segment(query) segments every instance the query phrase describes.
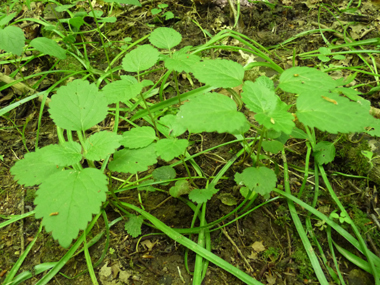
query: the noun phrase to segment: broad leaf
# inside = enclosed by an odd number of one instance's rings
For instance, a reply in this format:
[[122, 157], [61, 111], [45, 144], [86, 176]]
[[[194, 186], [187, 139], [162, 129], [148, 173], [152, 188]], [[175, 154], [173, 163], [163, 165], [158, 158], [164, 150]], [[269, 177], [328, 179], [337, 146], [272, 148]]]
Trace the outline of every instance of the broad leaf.
[[0, 29], [0, 49], [2, 49], [6, 51], [7, 52], [12, 53], [16, 55], [21, 56], [23, 49], [25, 45], [25, 37], [23, 31], [18, 27], [13, 26], [9, 26], [3, 29]]
[[85, 145], [87, 152], [84, 157], [91, 160], [98, 160], [105, 159], [109, 155], [113, 154], [120, 145], [119, 141], [122, 137], [112, 132], [105, 131], [101, 131], [96, 133], [92, 135], [85, 141]]
[[66, 167], [67, 166], [73, 165], [81, 161], [82, 157], [81, 151], [82, 149], [80, 144], [76, 142], [66, 142], [60, 145], [49, 145], [43, 148], [44, 154], [45, 152], [45, 157], [54, 163], [60, 166]]
[[128, 72], [140, 72], [144, 70], [148, 69], [154, 66], [158, 60], [159, 54], [158, 50], [153, 47], [149, 45], [141, 45], [129, 53], [124, 56], [122, 63], [123, 69]]
[[335, 134], [339, 132], [343, 133], [356, 132], [363, 132], [365, 127], [368, 127], [371, 120], [371, 116], [369, 113], [369, 109], [356, 102], [351, 102], [350, 100], [335, 93], [324, 92], [317, 95], [301, 95], [297, 100], [297, 110], [296, 115], [300, 122], [310, 127], [316, 127], [322, 131], [326, 131]]
[[178, 51], [175, 52], [172, 56], [172, 58], [168, 57], [164, 59], [165, 67], [168, 69], [172, 69], [178, 72], [182, 72], [184, 71], [188, 73], [193, 71], [193, 67], [196, 63], [200, 61], [200, 57], [197, 56], [192, 54], [187, 54], [187, 52], [191, 47], [187, 46], [182, 49]]
[[263, 141], [262, 144], [264, 150], [272, 153], [275, 154], [283, 150], [284, 146], [284, 144], [279, 141], [275, 140], [271, 141]]
[[176, 176], [176, 172], [174, 168], [170, 166], [163, 166], [156, 169], [152, 172], [152, 175], [155, 181], [162, 181], [174, 179]]
[[121, 80], [111, 82], [111, 83], [106, 85], [102, 90], [103, 94], [107, 99], [108, 104], [122, 102], [126, 102], [132, 98], [133, 98], [140, 94], [144, 86], [140, 83], [132, 76], [121, 76]]
[[254, 168], [256, 167], [251, 167], [244, 169], [243, 173], [235, 173], [235, 180], [238, 185], [244, 184], [249, 190], [253, 190], [257, 193], [261, 195], [265, 198], [268, 198], [271, 191], [275, 188], [277, 179], [274, 171], [268, 168], [264, 167]]
[[156, 151], [157, 155], [161, 157], [163, 160], [168, 161], [172, 160], [173, 158], [178, 157], [182, 154], [183, 154], [186, 149], [188, 145], [188, 141], [184, 139], [168, 138], [170, 139], [162, 139], [157, 142], [156, 147]]
[[61, 246], [66, 248], [70, 246], [72, 240], [78, 236], [79, 230], [84, 230], [94, 214], [99, 212], [101, 204], [106, 200], [107, 182], [107, 178], [100, 170], [92, 168], [87, 168], [80, 171], [69, 170], [61, 171], [46, 178], [37, 191], [37, 196], [34, 202], [37, 205], [35, 209], [35, 218], [43, 218], [42, 222], [47, 232], [52, 232], [53, 238], [58, 240]]
[[280, 77], [280, 82], [279, 87], [286, 92], [290, 92], [299, 94], [303, 94], [307, 95], [311, 93], [316, 94], [319, 92], [323, 92], [328, 91], [336, 87], [336, 83], [329, 75], [318, 70], [313, 68], [305, 67], [294, 67], [284, 71]]
[[280, 99], [275, 93], [273, 89], [274, 88], [267, 77], [259, 77], [262, 78], [254, 83], [250, 81], [246, 81], [243, 86], [243, 93], [241, 94], [243, 101], [249, 109], [256, 113], [255, 120], [259, 123], [263, 125], [268, 129], [272, 129], [279, 132], [283, 132], [289, 135], [294, 127], [293, 116], [286, 110], [290, 107], [280, 100]]
[[180, 119], [179, 117], [174, 115], [169, 114], [162, 117], [159, 119], [159, 123], [163, 125], [168, 127], [168, 131], [163, 133], [165, 134], [164, 135], [170, 137], [168, 136], [176, 137], [181, 135], [186, 132], [186, 127], [182, 126], [180, 123]]
[[198, 203], [199, 204], [204, 203], [211, 199], [213, 195], [217, 193], [219, 190], [214, 187], [215, 186], [210, 185], [205, 189], [196, 189], [192, 190], [189, 194], [189, 198], [194, 202]]
[[316, 160], [319, 165], [326, 164], [333, 161], [335, 157], [335, 147], [333, 143], [325, 141], [322, 141], [317, 144], [314, 149], [314, 153], [313, 154]]
[[154, 129], [152, 127], [145, 126], [141, 127], [133, 128], [132, 130], [124, 132], [120, 141], [121, 144], [126, 147], [130, 149], [141, 148], [143, 148], [147, 146], [157, 139]]
[[33, 39], [30, 43], [31, 46], [35, 48], [39, 51], [48, 55], [50, 55], [58, 58], [59, 59], [66, 59], [66, 51], [57, 44], [58, 43], [53, 40], [45, 37], [40, 37]]
[[55, 164], [45, 152], [46, 147], [36, 151], [25, 154], [24, 159], [17, 161], [15, 165], [10, 170], [11, 174], [15, 176], [14, 179], [17, 180], [20, 185], [31, 186], [37, 185], [42, 183], [46, 179], [52, 175], [58, 172], [62, 171], [62, 168]]
[[175, 186], [174, 186], [169, 189], [169, 194], [174, 197], [177, 198], [181, 196], [181, 195], [185, 195], [191, 192], [191, 188], [188, 181], [186, 180], [178, 180], [180, 181], [176, 181]]
[[128, 150], [130, 149], [124, 149], [116, 152], [113, 157], [113, 161], [109, 162], [108, 168], [112, 171], [122, 172], [127, 173], [135, 174], [140, 171], [146, 171], [150, 165], [157, 163], [155, 151], [155, 146], [156, 145], [152, 144], [147, 147], [140, 149]]
[[128, 221], [125, 224], [125, 229], [128, 233], [130, 235], [134, 238], [139, 237], [137, 236], [141, 235], [141, 227], [144, 220], [143, 216], [138, 216], [131, 214], [130, 213]]
[[188, 129], [191, 133], [211, 132], [215, 131], [221, 133], [227, 132], [228, 133], [244, 133], [249, 129], [249, 125], [247, 119], [242, 113], [237, 111], [235, 102], [231, 99], [223, 95], [216, 93], [207, 93], [204, 95], [189, 99], [191, 100], [180, 107], [180, 112], [177, 114], [179, 123]]
[[106, 98], [98, 90], [95, 84], [91, 84], [87, 81], [75, 80], [64, 86], [59, 88], [56, 95], [53, 95], [49, 106], [50, 106], [49, 112], [56, 125], [67, 130], [84, 131], [90, 128], [105, 119], [107, 112], [107, 105]]
[[248, 198], [247, 197], [249, 194], [250, 192], [250, 197], [249, 195], [248, 200], [252, 200], [255, 196], [256, 192], [252, 190], [251, 190], [247, 187], [243, 187], [241, 188], [240, 189], [240, 193], [244, 198]]
[[193, 66], [193, 71], [194, 75], [200, 82], [216, 87], [228, 88], [232, 88], [237, 86], [243, 83], [244, 73], [244, 68], [240, 64], [233, 61], [221, 59], [215, 60], [207, 60], [198, 63]]
[[156, 28], [151, 34], [149, 38], [150, 43], [155, 46], [158, 48], [165, 49], [169, 50], [176, 46], [181, 42], [182, 38], [181, 34], [175, 30], [171, 28], [163, 27], [159, 27], [161, 28]]

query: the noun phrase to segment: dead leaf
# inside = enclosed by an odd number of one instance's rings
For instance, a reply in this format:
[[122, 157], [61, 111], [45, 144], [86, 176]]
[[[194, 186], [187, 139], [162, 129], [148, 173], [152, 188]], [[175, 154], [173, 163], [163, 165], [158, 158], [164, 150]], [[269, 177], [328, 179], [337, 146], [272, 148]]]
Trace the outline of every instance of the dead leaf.
[[258, 242], [258, 241], [254, 243], [253, 243], [251, 247], [254, 248], [252, 249], [258, 253], [262, 252], [266, 250], [265, 246], [263, 245], [263, 241]]

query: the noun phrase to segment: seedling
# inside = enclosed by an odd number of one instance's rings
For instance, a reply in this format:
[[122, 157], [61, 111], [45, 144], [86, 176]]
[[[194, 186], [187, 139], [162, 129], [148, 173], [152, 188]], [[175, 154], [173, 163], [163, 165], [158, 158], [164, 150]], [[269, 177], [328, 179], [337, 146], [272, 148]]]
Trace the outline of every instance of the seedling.
[[174, 14], [170, 11], [166, 11], [166, 8], [170, 5], [166, 4], [160, 4], [156, 6], [158, 7], [151, 10], [152, 15], [155, 16], [154, 21], [158, 21], [162, 23], [164, 22], [160, 19], [162, 18], [165, 20], [169, 20], [174, 18]]

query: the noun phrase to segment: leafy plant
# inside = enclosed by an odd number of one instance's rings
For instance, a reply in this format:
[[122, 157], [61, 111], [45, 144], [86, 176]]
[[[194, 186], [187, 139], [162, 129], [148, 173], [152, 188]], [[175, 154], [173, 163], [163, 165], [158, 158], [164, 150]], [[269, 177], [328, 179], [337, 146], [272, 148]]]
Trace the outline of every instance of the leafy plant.
[[[90, 62], [61, 31], [44, 23], [64, 40], [65, 49], [50, 38], [38, 38], [29, 44], [41, 53], [64, 59], [68, 53], [82, 63], [89, 78], [77, 79], [59, 87], [51, 98], [49, 113], [57, 128], [59, 144], [45, 146], [27, 154], [10, 169], [19, 184], [27, 186], [39, 186], [34, 202], [36, 206], [34, 213], [36, 218], [42, 218], [42, 225], [66, 249], [78, 235], [80, 230], [84, 231], [68, 252], [71, 257], [83, 241], [86, 260], [90, 260], [85, 237], [101, 214], [108, 223], [103, 206], [111, 203], [122, 211], [127, 219], [125, 230], [133, 237], [140, 236], [144, 218], [174, 239], [197, 253], [195, 280], [198, 285], [202, 279], [203, 258], [212, 261], [248, 284], [262, 284], [211, 253], [202, 239], [209, 234], [209, 230], [244, 206], [243, 211], [252, 211], [251, 206], [258, 194], [268, 199], [273, 191], [287, 198], [290, 212], [305, 248], [309, 249], [311, 245], [298, 218], [293, 200], [345, 235], [332, 218], [337, 218], [351, 226], [358, 240], [347, 234], [346, 238], [367, 256], [371, 272], [377, 277], [375, 268], [380, 262], [368, 249], [351, 219], [332, 190], [330, 195], [340, 208], [340, 215], [332, 214], [330, 219], [290, 194], [285, 151], [285, 144], [289, 138], [307, 139], [308, 152], [306, 170], [311, 152], [315, 159], [315, 171], [319, 171], [329, 187], [323, 165], [334, 160], [335, 148], [334, 143], [316, 140], [316, 129], [333, 134], [355, 132], [364, 132], [379, 137], [379, 122], [369, 114], [370, 102], [362, 98], [355, 90], [345, 87], [347, 82], [341, 79], [335, 80], [322, 71], [307, 67], [294, 67], [284, 71], [264, 53], [265, 48], [258, 48], [247, 39], [233, 32], [222, 32], [202, 47], [184, 47], [179, 50], [174, 50], [182, 41], [181, 34], [170, 28], [157, 28], [149, 36], [149, 44], [138, 41], [124, 49], [111, 62], [103, 42], [109, 66], [106, 72], [91, 68]], [[200, 218], [200, 228], [172, 229], [139, 207], [118, 200], [117, 192], [133, 189], [155, 191], [154, 184], [166, 185], [176, 179], [169, 191], [170, 195], [181, 199], [195, 212], [194, 219]], [[193, 158], [201, 153], [191, 155], [186, 151], [191, 142], [191, 135], [204, 132], [228, 133], [235, 136], [242, 148], [213, 178], [206, 177]], [[235, 37], [252, 49], [251, 53], [266, 60], [265, 65], [281, 73], [277, 81], [262, 76], [252, 81], [244, 79], [245, 71], [249, 68], [227, 59], [202, 59], [198, 54], [203, 50], [227, 36]], [[219, 191], [217, 182], [243, 153], [252, 165], [235, 174], [234, 178], [237, 185], [242, 186], [241, 191], [244, 200], [234, 211], [217, 221], [208, 224], [205, 219], [206, 203]], [[10, 26], [0, 30], [0, 48], [15, 55], [23, 55], [25, 41], [21, 29]], [[277, 173], [263, 161], [262, 149], [272, 153], [281, 152], [285, 167], [284, 176], [285, 192], [277, 189]], [[109, 173], [124, 173], [137, 176], [157, 164], [159, 158], [169, 165], [158, 168], [134, 182], [127, 180], [116, 190], [112, 185], [112, 177], [104, 174], [108, 167]], [[241, 103], [221, 94], [209, 91], [219, 88], [233, 88], [242, 84], [241, 98], [247, 109], [255, 114], [251, 121], [235, 107]], [[179, 91], [177, 79], [180, 72], [194, 75], [197, 80], [205, 85], [185, 93]], [[108, 113], [116, 118], [113, 132], [99, 131], [90, 134], [90, 129], [106, 120]], [[328, 284], [314, 252], [308, 249], [307, 254], [321, 284]], [[176, 84], [177, 97], [163, 100], [162, 92], [171, 74]], [[84, 15], [74, 14], [67, 22], [75, 28], [71, 32], [71, 37], [80, 29]], [[158, 65], [166, 71], [155, 83], [145, 78]], [[293, 106], [283, 102], [278, 94], [286, 92], [297, 102]], [[130, 125], [130, 130], [120, 133], [118, 126], [121, 115]], [[182, 163], [188, 175], [178, 179], [174, 167]], [[201, 241], [197, 244], [180, 233], [198, 233]], [[5, 27], [16, 14], [1, 18], [0, 25]], [[161, 102], [153, 104], [146, 100], [157, 92]], [[201, 183], [196, 183], [187, 163], [190, 163]], [[43, 279], [48, 280], [59, 269], [60, 263]], [[178, 103], [179, 108], [168, 114], [165, 109]], [[121, 69], [131, 75], [116, 76], [115, 71]], [[253, 139], [248, 134], [253, 127], [257, 132]], [[122, 58], [121, 65], [113, 69], [112, 65]], [[145, 123], [140, 127], [133, 122], [139, 119]], [[121, 111], [120, 102], [128, 107]], [[137, 107], [142, 109], [130, 116]], [[309, 266], [305, 270], [308, 274], [312, 272]], [[0, 112], [8, 112], [14, 105]], [[168, 8], [163, 3], [159, 9]], [[68, 11], [68, 6], [58, 8]], [[100, 89], [102, 81], [107, 84]], [[93, 13], [95, 19], [101, 16]]]

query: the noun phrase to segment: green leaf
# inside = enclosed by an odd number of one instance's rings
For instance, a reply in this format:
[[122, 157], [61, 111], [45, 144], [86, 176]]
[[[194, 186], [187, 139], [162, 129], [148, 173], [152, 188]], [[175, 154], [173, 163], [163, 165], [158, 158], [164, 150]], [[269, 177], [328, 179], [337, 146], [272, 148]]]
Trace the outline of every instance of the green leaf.
[[152, 45], [156, 46], [157, 48], [166, 49], [170, 50], [171, 49], [176, 46], [181, 42], [182, 38], [181, 34], [175, 30], [171, 28], [163, 27], [161, 27], [154, 30], [149, 37], [149, 41], [150, 41]]
[[183, 154], [186, 149], [188, 145], [188, 141], [185, 139], [170, 138], [168, 139], [162, 139], [157, 142], [156, 147], [156, 151], [157, 155], [161, 157], [163, 160], [168, 161], [172, 160], [173, 158], [178, 157], [182, 154]]
[[316, 95], [319, 92], [323, 92], [328, 91], [336, 87], [336, 82], [327, 74], [315, 69], [307, 67], [294, 67], [284, 71], [280, 77], [280, 82], [279, 86], [283, 91], [307, 95], [311, 92]]
[[243, 86], [243, 91], [241, 95], [244, 102], [249, 109], [256, 113], [255, 120], [259, 123], [263, 125], [268, 129], [272, 129], [279, 132], [283, 132], [289, 135], [294, 127], [293, 116], [286, 110], [290, 107], [283, 102], [279, 98], [275, 93], [273, 83], [269, 83], [269, 78], [261, 77], [261, 79], [254, 83], [250, 81], [246, 81]]
[[109, 163], [108, 167], [111, 171], [115, 171], [127, 173], [135, 174], [140, 171], [146, 171], [150, 165], [157, 163], [155, 151], [155, 146], [156, 145], [152, 144], [147, 147], [133, 150], [125, 149], [115, 152], [113, 159], [114, 160]]
[[57, 12], [65, 12], [67, 11], [71, 8], [75, 6], [76, 5], [60, 5], [62, 6], [58, 6], [53, 9]]
[[271, 191], [275, 188], [277, 179], [274, 171], [268, 168], [264, 167], [254, 168], [256, 167], [251, 167], [244, 169], [243, 173], [235, 173], [235, 180], [238, 185], [244, 184], [248, 189], [253, 190], [257, 193], [261, 195], [265, 198], [268, 198]]
[[194, 75], [200, 82], [216, 87], [228, 88], [232, 88], [237, 86], [243, 83], [244, 73], [244, 68], [240, 64], [230, 60], [218, 59], [216, 60], [205, 60], [194, 65], [193, 70]]
[[42, 183], [46, 179], [57, 172], [61, 172], [62, 168], [55, 164], [45, 152], [45, 147], [34, 152], [32, 152], [25, 154], [24, 159], [17, 161], [15, 165], [11, 169], [11, 174], [15, 176], [14, 179], [17, 180], [20, 185], [31, 186], [37, 185]]
[[8, 15], [3, 14], [0, 18], [0, 27], [2, 27], [8, 24], [17, 14], [17, 12], [13, 12], [15, 13], [12, 13]]
[[175, 52], [172, 57], [172, 58], [168, 57], [164, 59], [165, 67], [168, 69], [172, 69], [178, 72], [182, 72], [184, 71], [188, 73], [193, 71], [193, 66], [200, 61], [200, 57], [197, 56], [192, 54], [187, 54], [187, 51], [191, 49], [191, 46], [186, 46], [180, 50]]
[[68, 166], [73, 165], [81, 161], [82, 157], [81, 151], [82, 149], [80, 144], [76, 142], [64, 142], [63, 144], [57, 145], [49, 145], [43, 148], [44, 153], [45, 157], [55, 164], [64, 167]]
[[101, 204], [106, 200], [107, 182], [107, 178], [100, 170], [92, 168], [87, 168], [80, 171], [67, 170], [56, 173], [48, 177], [41, 185], [39, 190], [37, 190], [37, 196], [34, 202], [37, 205], [35, 209], [35, 218], [43, 218], [42, 222], [47, 232], [52, 232], [53, 238], [59, 241], [60, 245], [66, 248], [69, 247], [73, 239], [77, 237], [79, 230], [84, 230], [94, 214], [99, 212]]
[[159, 123], [163, 125], [168, 127], [168, 131], [167, 134], [165, 133], [166, 136], [171, 136], [176, 137], [181, 135], [186, 132], [186, 128], [180, 124], [179, 119], [179, 117], [174, 115], [172, 115], [170, 114], [160, 118]]
[[125, 229], [128, 233], [130, 235], [134, 238], [139, 237], [137, 236], [141, 235], [141, 228], [144, 220], [143, 216], [138, 216], [131, 214], [130, 213], [128, 221], [125, 224]]
[[151, 11], [151, 14], [154, 15], [158, 14], [158, 13], [162, 12], [162, 9], [153, 8]]
[[144, 86], [143, 84], [138, 82], [133, 76], [121, 76], [121, 80], [111, 82], [105, 86], [102, 90], [103, 94], [107, 99], [108, 104], [122, 102], [126, 102], [132, 98], [133, 98], [140, 94]]
[[251, 191], [250, 190], [248, 187], [241, 187], [240, 189], [240, 193], [244, 198], [248, 198], [246, 197], [250, 194], [249, 193], [251, 193], [248, 199], [248, 200], [252, 200], [255, 196], [256, 192], [254, 191], [249, 192]]
[[237, 111], [235, 102], [226, 96], [216, 93], [206, 93], [206, 94], [192, 98], [190, 100], [180, 107], [180, 112], [177, 114], [179, 123], [188, 129], [191, 133], [211, 132], [215, 131], [221, 133], [225, 132], [234, 134], [237, 133], [245, 133], [250, 127], [246, 118], [242, 113]]
[[25, 45], [25, 37], [23, 32], [19, 27], [9, 26], [1, 30], [0, 28], [0, 49], [2, 49], [6, 51], [7, 52], [12, 53], [16, 55], [21, 56], [23, 49]]
[[346, 59], [344, 55], [335, 55], [332, 57], [336, 60], [345, 60]]
[[238, 204], [238, 200], [230, 193], [222, 193], [217, 196], [221, 201], [224, 205], [231, 206], [237, 205]]
[[185, 195], [191, 192], [191, 188], [188, 181], [186, 180], [178, 180], [180, 181], [176, 181], [175, 186], [174, 186], [169, 189], [169, 194], [174, 197], [177, 198], [181, 196], [181, 195]]
[[150, 45], [141, 45], [129, 53], [124, 56], [122, 63], [123, 69], [128, 72], [139, 72], [150, 68], [154, 66], [158, 60], [159, 55], [159, 51]]
[[189, 198], [194, 202], [198, 203], [199, 204], [204, 203], [211, 199], [213, 195], [217, 193], [219, 190], [214, 187], [213, 185], [209, 185], [206, 189], [196, 189], [192, 190], [189, 194]]
[[48, 55], [50, 55], [58, 58], [59, 59], [66, 59], [66, 51], [57, 44], [54, 40], [43, 37], [39, 37], [34, 39], [30, 42], [30, 45], [39, 51]]
[[107, 105], [106, 98], [98, 90], [95, 84], [91, 84], [87, 81], [83, 81], [78, 79], [71, 82], [64, 86], [59, 88], [56, 94], [52, 96], [49, 112], [56, 125], [67, 130], [84, 131], [90, 128], [105, 119], [107, 112]]
[[335, 93], [324, 92], [320, 92], [318, 96], [313, 94], [299, 96], [297, 100], [297, 110], [296, 115], [300, 122], [310, 127], [316, 127], [322, 131], [326, 131], [335, 134], [339, 132], [343, 133], [356, 132], [363, 132], [365, 127], [368, 127], [371, 117], [369, 113], [369, 107], [367, 108], [358, 103], [349, 101], [350, 100]]
[[264, 150], [272, 153], [275, 154], [283, 150], [284, 146], [284, 144], [279, 141], [275, 140], [271, 141], [263, 141], [262, 144]]
[[297, 139], [307, 139], [309, 138], [307, 134], [302, 130], [296, 127], [294, 129], [293, 127], [292, 133], [291, 131], [290, 137]]
[[161, 166], [163, 167], [156, 168], [152, 173], [152, 175], [155, 181], [162, 181], [174, 179], [176, 177], [176, 173], [175, 169], [170, 166]]
[[330, 58], [326, 56], [322, 55], [318, 55], [318, 59], [323, 62], [327, 62], [330, 61]]
[[166, 17], [165, 18], [165, 20], [169, 20], [174, 18], [174, 14], [170, 11], [165, 12], [162, 16]]
[[116, 17], [104, 17], [106, 18], [99, 19], [98, 22], [103, 23], [114, 23], [118, 20], [117, 19]]
[[120, 145], [119, 140], [122, 138], [115, 133], [106, 131], [102, 131], [94, 134], [89, 137], [85, 142], [85, 147], [87, 151], [84, 156], [90, 160], [98, 160], [105, 159], [109, 155], [113, 154]]
[[317, 50], [323, 55], [327, 55], [331, 53], [331, 49], [325, 47], [321, 47]]
[[313, 154], [316, 160], [319, 165], [326, 164], [333, 161], [335, 157], [335, 147], [333, 143], [325, 141], [322, 141], [317, 144], [314, 149], [314, 153]]
[[149, 145], [155, 140], [157, 139], [154, 129], [152, 127], [144, 126], [142, 127], [137, 127], [132, 129], [132, 130], [124, 132], [120, 141], [120, 144], [130, 149], [143, 148]]

